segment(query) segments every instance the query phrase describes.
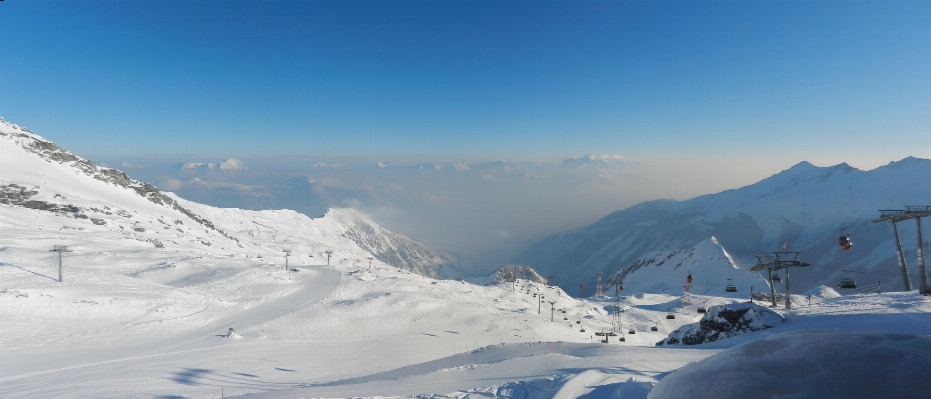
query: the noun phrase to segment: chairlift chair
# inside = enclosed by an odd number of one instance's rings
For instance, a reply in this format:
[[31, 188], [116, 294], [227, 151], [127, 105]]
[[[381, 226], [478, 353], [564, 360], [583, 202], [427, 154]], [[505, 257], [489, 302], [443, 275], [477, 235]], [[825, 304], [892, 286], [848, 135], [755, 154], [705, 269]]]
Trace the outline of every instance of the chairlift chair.
[[702, 306], [697, 308], [697, 313], [702, 313], [702, 314], [706, 313], [706, 308]]
[[666, 319], [675, 319], [675, 315], [671, 313], [666, 315]]
[[619, 342], [626, 342], [626, 340], [624, 336], [622, 336], [619, 338]]
[[632, 329], [631, 328], [628, 332], [628, 334], [631, 334], [632, 335], [636, 333], [636, 331]]
[[581, 327], [580, 330], [580, 332], [585, 332], [585, 331], [584, 327]]
[[850, 289], [857, 288], [857, 286], [855, 280], [847, 278], [843, 278], [838, 285], [839, 288], [846, 289]]
[[842, 271], [842, 278], [839, 284], [838, 285], [839, 288], [846, 289], [852, 289], [857, 287], [856, 283], [853, 279], [848, 277], [846, 271]]
[[738, 291], [736, 286], [731, 284], [728, 284], [726, 287], [725, 291], [728, 292], [736, 292]]
[[655, 325], [653, 326], [651, 326], [650, 329], [653, 333], [654, 332], [658, 331], [658, 327]]
[[781, 276], [778, 274], [774, 274], [772, 278], [772, 281], [775, 282], [781, 282]]

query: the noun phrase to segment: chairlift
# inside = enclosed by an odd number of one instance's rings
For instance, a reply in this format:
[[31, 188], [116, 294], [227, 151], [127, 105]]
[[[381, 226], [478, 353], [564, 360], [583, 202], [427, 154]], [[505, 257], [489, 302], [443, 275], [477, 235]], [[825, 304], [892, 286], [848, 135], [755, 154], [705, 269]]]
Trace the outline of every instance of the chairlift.
[[581, 330], [579, 331], [584, 333], [585, 331], [584, 327], [582, 327], [579, 329]]
[[842, 271], [842, 279], [838, 285], [839, 288], [845, 289], [849, 289], [858, 288], [854, 279], [848, 277], [846, 271]]
[[631, 334], [632, 335], [636, 333], [636, 331], [632, 329], [631, 328], [628, 332], [628, 334]]
[[622, 336], [619, 338], [619, 342], [626, 342], [626, 340], [624, 336]]
[[702, 314], [706, 313], [706, 308], [702, 306], [697, 308], [697, 313], [701, 313]]
[[653, 326], [651, 326], [650, 329], [653, 333], [654, 332], [658, 331], [658, 327], [655, 325]]
[[736, 292], [738, 291], [736, 286], [731, 284], [728, 284], [726, 287], [725, 291], [728, 292]]
[[781, 276], [778, 274], [774, 274], [772, 277], [772, 281], [775, 282], [781, 282]]
[[675, 315], [671, 313], [666, 315], [666, 319], [675, 319]]

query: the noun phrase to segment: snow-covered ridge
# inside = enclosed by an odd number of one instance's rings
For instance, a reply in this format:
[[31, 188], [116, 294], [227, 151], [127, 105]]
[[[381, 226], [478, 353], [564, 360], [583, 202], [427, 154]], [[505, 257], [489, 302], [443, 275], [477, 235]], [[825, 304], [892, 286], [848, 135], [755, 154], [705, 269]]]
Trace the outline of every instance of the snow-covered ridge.
[[[875, 281], [874, 276], [881, 276], [883, 286], [899, 287], [891, 227], [886, 223], [876, 224], [869, 222], [879, 216], [879, 209], [900, 209], [905, 205], [923, 205], [931, 202], [931, 185], [925, 183], [931, 175], [931, 160], [909, 157], [872, 170], [865, 171], [843, 164], [823, 168], [803, 162], [751, 185], [682, 201], [666, 200], [648, 201], [608, 215], [588, 227], [554, 235], [544, 239], [513, 259], [517, 263], [528, 264], [544, 274], [556, 274], [561, 281], [574, 285], [592, 285], [599, 270], [611, 275], [657, 252], [688, 249], [699, 241], [713, 235], [729, 253], [738, 267], [748, 268], [756, 263], [755, 255], [768, 254], [783, 249], [801, 252], [801, 260], [814, 265], [793, 276], [793, 285], [801, 292], [823, 285], [834, 287], [842, 276], [841, 270], [862, 270], [865, 274], [858, 277]], [[899, 225], [904, 245], [914, 248], [914, 222]], [[842, 229], [853, 237], [854, 251], [839, 251], [836, 243]], [[910, 251], [909, 265], [915, 265], [914, 251]]]
[[[132, 179], [117, 169], [98, 166], [90, 160], [80, 157], [28, 130], [0, 120], [0, 149], [3, 153], [0, 204], [49, 212], [58, 217], [82, 221], [89, 226], [75, 228], [111, 230], [126, 238], [149, 243], [159, 248], [178, 245], [179, 239], [192, 240], [200, 246], [213, 247], [221, 237], [239, 248], [255, 244], [254, 238], [277, 238], [283, 247], [303, 248], [306, 256], [322, 256], [326, 250], [346, 248], [352, 258], [364, 260], [369, 257], [428, 277], [445, 277], [443, 267], [456, 263], [451, 257], [435, 252], [416, 241], [383, 228], [366, 216], [352, 209], [334, 209], [316, 220], [292, 211], [245, 211], [237, 209], [220, 209], [184, 200], [171, 193], [165, 193], [148, 183]], [[267, 234], [275, 227], [316, 238], [299, 247], [290, 234]], [[219, 166], [223, 169], [233, 169], [241, 167], [237, 160], [231, 159]], [[191, 230], [184, 221], [192, 221], [209, 231]], [[165, 236], [168, 231], [178, 233], [171, 237]]]
[[[64, 165], [102, 182], [129, 189], [155, 204], [162, 205], [175, 210], [192, 220], [239, 244], [238, 240], [215, 226], [211, 221], [204, 218], [179, 205], [175, 200], [159, 191], [156, 187], [148, 183], [131, 179], [124, 173], [116, 169], [101, 167], [89, 160], [78, 156], [45, 139], [38, 135], [16, 125], [10, 124], [0, 117], [0, 134], [5, 140], [3, 149], [5, 164], [3, 169], [8, 172], [22, 167], [12, 165], [13, 159], [22, 159], [14, 154], [16, 150], [11, 144], [50, 163], [56, 163]], [[51, 204], [46, 206], [61, 209], [62, 205]], [[73, 213], [80, 214], [81, 209], [77, 208]], [[15, 180], [15, 176], [8, 176], [10, 180]], [[42, 206], [34, 202], [33, 207]], [[59, 193], [59, 197], [63, 198], [63, 194]]]

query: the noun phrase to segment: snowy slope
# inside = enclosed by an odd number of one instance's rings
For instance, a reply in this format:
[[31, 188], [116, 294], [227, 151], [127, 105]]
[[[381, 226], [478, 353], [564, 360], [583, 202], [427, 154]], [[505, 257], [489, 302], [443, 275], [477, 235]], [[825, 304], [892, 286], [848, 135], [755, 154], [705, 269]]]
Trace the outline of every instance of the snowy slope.
[[[653, 348], [655, 342], [700, 317], [676, 295], [645, 292], [620, 298], [625, 342], [596, 343], [594, 332], [611, 330], [614, 299], [580, 300], [536, 281], [475, 285], [460, 281], [432, 279], [380, 261], [351, 237], [351, 211], [338, 210], [313, 220], [292, 211], [251, 211], [212, 208], [158, 192], [158, 203], [134, 190], [138, 183], [116, 184], [74, 165], [80, 159], [61, 162], [43, 156], [28, 145], [42, 139], [7, 124], [0, 137], [0, 182], [18, 193], [0, 206], [0, 387], [3, 398], [129, 398], [307, 397], [407, 396], [412, 397], [601, 397], [642, 398], [669, 372], [744, 342], [778, 333], [767, 330], [715, 342], [701, 348]], [[884, 330], [927, 335], [931, 328], [931, 300], [912, 293], [836, 297], [784, 315], [788, 321], [775, 330], [811, 329]], [[705, 238], [693, 251], [714, 264], [706, 270], [696, 263], [696, 286], [710, 270], [732, 270], [724, 251]], [[75, 251], [64, 254], [64, 282], [57, 282], [57, 256], [47, 251], [59, 243]], [[695, 295], [709, 306], [736, 302], [735, 298]], [[41, 201], [62, 206], [26, 207], [26, 201]], [[292, 249], [286, 271], [282, 249]], [[681, 274], [674, 268], [655, 276]]]
[[[880, 209], [901, 209], [906, 205], [931, 204], [931, 159], [907, 158], [869, 171], [862, 171], [843, 164], [830, 167], [818, 167], [804, 162], [752, 185], [683, 201], [661, 200], [646, 202], [611, 214], [586, 228], [554, 235], [536, 244], [514, 261], [530, 265], [543, 274], [555, 274], [560, 280], [572, 285], [593, 284], [597, 270], [613, 273], [655, 252], [689, 248], [696, 242], [713, 235], [743, 269], [756, 264], [755, 255], [773, 253], [787, 244], [786, 250], [803, 252], [800, 259], [815, 266], [794, 274], [793, 283], [800, 292], [822, 285], [835, 286], [845, 270], [851, 270], [850, 276], [873, 282], [881, 279], [884, 287], [900, 287], [891, 227], [888, 223], [874, 224], [869, 221], [878, 217]], [[899, 225], [903, 243], [909, 254], [908, 262], [912, 273], [917, 273], [914, 248], [916, 244], [915, 223], [910, 221]], [[836, 244], [841, 229], [852, 235], [854, 251], [841, 251]]]
[[[719, 244], [715, 237], [711, 237], [688, 249], [658, 252], [637, 260], [630, 265], [620, 270], [608, 279], [622, 282], [626, 294], [647, 293], [665, 293], [675, 295], [682, 295], [689, 273], [693, 276], [690, 292], [697, 295], [707, 295], [734, 298], [749, 298], [751, 288], [755, 291], [768, 291], [769, 287], [766, 280], [758, 273], [739, 269], [724, 248]], [[725, 292], [725, 287], [729, 284], [737, 286], [738, 292]]]
[[[12, 206], [11, 222], [27, 215], [51, 214], [59, 217], [60, 229], [109, 234], [122, 239], [130, 239], [168, 250], [193, 244], [198, 252], [217, 254], [243, 253], [241, 240], [275, 241], [276, 247], [259, 251], [268, 255], [278, 255], [286, 247], [294, 247], [295, 256], [321, 256], [325, 250], [344, 249], [349, 251], [345, 256], [360, 260], [372, 256], [387, 263], [430, 276], [437, 276], [441, 266], [451, 262], [415, 241], [384, 229], [363, 215], [348, 209], [334, 209], [319, 219], [312, 219], [293, 211], [249, 211], [208, 207], [161, 192], [150, 184], [133, 180], [118, 170], [98, 166], [65, 150], [35, 134], [0, 120], [0, 151], [3, 155], [0, 202]], [[295, 224], [294, 229], [301, 230], [302, 238], [280, 233], [286, 224]], [[332, 241], [340, 244], [331, 249], [322, 243]], [[37, 213], [22, 208], [35, 209]], [[313, 231], [308, 238], [307, 230]]]

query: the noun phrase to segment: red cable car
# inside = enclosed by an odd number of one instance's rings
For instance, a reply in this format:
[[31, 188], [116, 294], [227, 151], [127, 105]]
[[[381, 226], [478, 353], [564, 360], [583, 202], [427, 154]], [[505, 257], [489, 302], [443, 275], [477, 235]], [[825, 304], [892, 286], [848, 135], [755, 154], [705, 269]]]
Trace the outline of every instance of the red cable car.
[[842, 249], [842, 250], [847, 251], [852, 250], [852, 243], [850, 239], [850, 235], [849, 234], [845, 235], [843, 235], [843, 231], [845, 229], [841, 229], [841, 233], [842, 235], [839, 237], [838, 244]]

